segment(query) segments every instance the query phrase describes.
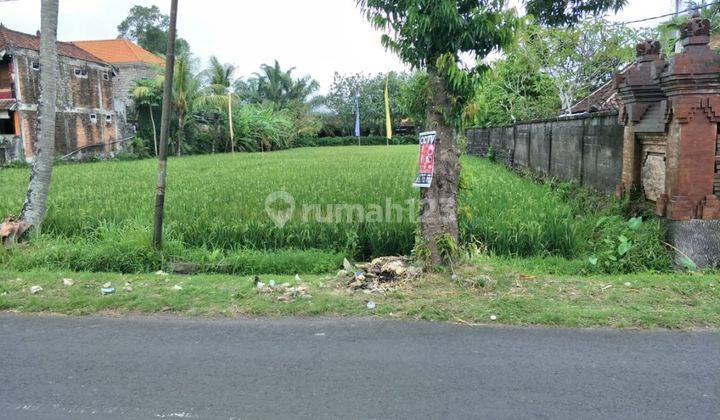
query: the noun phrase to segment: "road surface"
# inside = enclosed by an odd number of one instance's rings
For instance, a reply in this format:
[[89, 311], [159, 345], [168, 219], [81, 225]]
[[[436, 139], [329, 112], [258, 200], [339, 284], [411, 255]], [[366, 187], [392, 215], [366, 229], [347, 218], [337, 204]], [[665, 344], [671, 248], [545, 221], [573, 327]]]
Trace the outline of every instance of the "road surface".
[[487, 418], [592, 419], [629, 418], [662, 419], [720, 419], [720, 332], [630, 331], [480, 327], [364, 319], [340, 320], [203, 320], [168, 317], [88, 318], [22, 316], [0, 314], [0, 418], [18, 419], [195, 418], [225, 419], [306, 418]]

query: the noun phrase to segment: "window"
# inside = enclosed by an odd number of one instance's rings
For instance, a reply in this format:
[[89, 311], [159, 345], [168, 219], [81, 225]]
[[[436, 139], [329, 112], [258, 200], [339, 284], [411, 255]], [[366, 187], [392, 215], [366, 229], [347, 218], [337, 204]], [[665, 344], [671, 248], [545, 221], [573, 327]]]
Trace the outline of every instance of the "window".
[[87, 77], [88, 73], [87, 69], [81, 69], [81, 74], [83, 77]]
[[14, 122], [14, 111], [9, 111], [4, 110], [0, 112], [0, 135], [12, 135], [16, 134]]
[[74, 71], [74, 73], [76, 77], [80, 77], [82, 73], [81, 69], [79, 68], [75, 68]]
[[108, 73], [107, 72], [103, 72], [105, 73], [102, 73], [102, 76], [103, 80], [108, 81], [110, 80], [110, 77]]
[[33, 70], [37, 70], [36, 71], [40, 69], [40, 65], [39, 61], [35, 60], [33, 60], [31, 65]]
[[97, 122], [97, 115], [95, 114], [90, 114], [90, 120], [91, 124], [96, 124]]
[[113, 116], [109, 114], [107, 115], [106, 116], [106, 123], [108, 124], [112, 124], [113, 120]]
[[86, 78], [88, 75], [88, 70], [84, 68], [75, 68], [74, 71], [75, 76], [79, 78]]

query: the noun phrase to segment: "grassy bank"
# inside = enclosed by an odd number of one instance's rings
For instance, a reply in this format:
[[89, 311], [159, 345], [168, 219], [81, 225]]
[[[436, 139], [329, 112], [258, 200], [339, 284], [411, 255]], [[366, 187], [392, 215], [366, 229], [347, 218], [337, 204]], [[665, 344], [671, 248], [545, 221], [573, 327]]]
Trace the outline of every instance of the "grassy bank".
[[[156, 161], [115, 161], [59, 166], [54, 173], [44, 236], [23, 247], [0, 251], [0, 266], [17, 271], [36, 269], [125, 272], [153, 272], [176, 260], [197, 262], [205, 272], [239, 274], [270, 272], [285, 274], [304, 273], [323, 273], [338, 267], [344, 256], [360, 260], [382, 255], [410, 254], [413, 249], [417, 227], [417, 191], [411, 187], [417, 165], [417, 146], [367, 146], [359, 147], [295, 149], [272, 153], [209, 155], [172, 159], [169, 167], [165, 250], [156, 253], [150, 246]], [[503, 256], [558, 256], [585, 261], [583, 270], [613, 272], [666, 268], [668, 255], [659, 243], [662, 233], [658, 222], [644, 222], [631, 229], [612, 207], [602, 211], [584, 209], [562, 192], [521, 177], [500, 166], [479, 158], [463, 157], [459, 213], [463, 243]], [[27, 169], [0, 169], [0, 215], [15, 213], [21, 208], [27, 181]], [[267, 213], [268, 208], [277, 216], [289, 210], [287, 223], [279, 227]], [[586, 264], [593, 255], [595, 264]]]
[[[452, 322], [464, 324], [536, 325], [574, 327], [592, 327], [683, 328], [720, 327], [720, 275], [658, 275], [644, 274], [584, 277], [548, 274], [533, 274], [517, 269], [526, 262], [481, 257], [459, 271], [459, 277], [455, 282], [446, 275], [434, 275], [417, 281], [399, 284], [395, 290], [379, 295], [349, 292], [342, 282], [329, 276], [302, 276], [300, 283], [292, 276], [260, 276], [263, 280], [307, 284], [311, 298], [285, 302], [278, 301], [278, 294], [263, 293], [253, 287], [253, 278], [217, 275], [180, 276], [101, 274], [38, 271], [18, 273], [0, 272], [0, 311], [90, 314], [171, 313], [194, 316], [368, 316]], [[118, 290], [115, 294], [102, 296], [99, 289], [109, 282]], [[41, 286], [43, 290], [34, 295], [28, 290], [33, 286]], [[63, 285], [62, 278], [72, 278], [73, 286]], [[372, 310], [367, 307], [367, 300], [373, 300], [377, 306]], [[122, 291], [128, 282], [133, 291]]]

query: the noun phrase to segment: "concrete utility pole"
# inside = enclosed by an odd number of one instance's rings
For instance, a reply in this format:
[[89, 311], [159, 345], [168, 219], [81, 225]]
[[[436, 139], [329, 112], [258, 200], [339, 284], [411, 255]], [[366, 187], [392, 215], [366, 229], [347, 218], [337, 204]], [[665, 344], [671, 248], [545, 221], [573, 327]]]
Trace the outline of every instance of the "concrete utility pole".
[[153, 244], [159, 250], [162, 246], [163, 224], [165, 195], [167, 172], [167, 147], [169, 132], [175, 59], [175, 48], [177, 17], [178, 0], [171, 0], [171, 5], [170, 26], [168, 32], [168, 38], [167, 53], [165, 67], [165, 75], [163, 96], [160, 139], [155, 208]]

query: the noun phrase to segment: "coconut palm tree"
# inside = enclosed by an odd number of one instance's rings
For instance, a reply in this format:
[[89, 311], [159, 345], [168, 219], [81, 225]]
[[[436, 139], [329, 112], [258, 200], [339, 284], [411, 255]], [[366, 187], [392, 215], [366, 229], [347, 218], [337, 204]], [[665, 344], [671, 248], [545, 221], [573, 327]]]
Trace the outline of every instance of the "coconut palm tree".
[[276, 105], [278, 109], [284, 109], [294, 103], [305, 103], [319, 88], [319, 83], [308, 75], [297, 79], [293, 78], [294, 67], [284, 71], [276, 59], [272, 65], [266, 64], [261, 65], [260, 72], [254, 74], [254, 77], [247, 81], [242, 81], [236, 85], [236, 91], [241, 94], [251, 102], [272, 102]]
[[152, 127], [155, 156], [158, 156], [158, 146], [156, 122], [155, 121], [153, 107], [160, 105], [162, 98], [162, 78], [161, 76], [159, 85], [157, 79], [142, 79], [136, 82], [135, 86], [131, 92], [135, 103], [138, 108], [147, 106]]
[[208, 85], [219, 94], [226, 94], [233, 84], [234, 80], [235, 66], [228, 64], [222, 64], [215, 55], [210, 58], [210, 67], [203, 72]]
[[186, 125], [186, 118], [197, 100], [201, 94], [201, 86], [200, 79], [195, 75], [191, 71], [187, 57], [178, 57], [176, 63], [173, 84], [173, 95], [172, 106], [178, 121], [178, 126], [176, 148], [176, 155], [181, 155]]
[[222, 64], [215, 55], [210, 58], [210, 67], [204, 72], [208, 85], [205, 89], [205, 94], [202, 98], [207, 104], [216, 108], [227, 112], [228, 120], [228, 129], [231, 152], [235, 153], [235, 144], [233, 122], [233, 103], [240, 100], [232, 91], [232, 87], [235, 81], [234, 76], [236, 68], [230, 64]]
[[46, 214], [48, 193], [50, 187], [55, 147], [55, 119], [58, 78], [58, 62], [57, 39], [58, 14], [59, 0], [42, 0], [41, 5], [40, 62], [40, 103], [38, 113], [39, 124], [38, 140], [35, 150], [35, 157], [33, 162], [27, 194], [21, 213], [21, 219], [38, 232]]

